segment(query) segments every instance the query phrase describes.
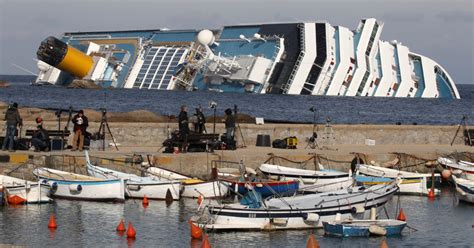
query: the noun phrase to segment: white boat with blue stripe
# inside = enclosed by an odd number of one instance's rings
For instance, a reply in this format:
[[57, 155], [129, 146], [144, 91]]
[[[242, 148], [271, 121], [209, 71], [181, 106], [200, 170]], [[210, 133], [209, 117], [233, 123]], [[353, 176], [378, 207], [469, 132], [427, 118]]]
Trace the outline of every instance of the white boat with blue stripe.
[[240, 203], [224, 205], [214, 205], [212, 204], [202, 207], [200, 213], [192, 217], [192, 221], [200, 227], [205, 229], [219, 231], [242, 230], [240, 231], [259, 230], [307, 229], [310, 228], [321, 228], [324, 222], [335, 220], [335, 215], [339, 215], [341, 220], [352, 218], [355, 219], [365, 219], [369, 217], [371, 208], [382, 208], [385, 204], [398, 190], [397, 181], [387, 185], [378, 185], [368, 188], [360, 186], [332, 192], [291, 196], [291, 197], [272, 198], [259, 201], [257, 196], [252, 204], [246, 205]]
[[125, 200], [125, 185], [123, 179], [114, 179], [108, 180], [62, 171], [43, 167], [35, 169], [33, 173], [40, 179], [51, 186], [51, 196], [57, 198], [61, 198], [75, 200], [106, 201], [116, 201], [121, 202]]
[[176, 200], [180, 199], [181, 182], [176, 180], [171, 180], [159, 179], [155, 177], [143, 177], [133, 174], [125, 173], [93, 165], [91, 162], [87, 151], [85, 152], [87, 167], [87, 171], [90, 176], [105, 179], [121, 179], [125, 180], [126, 187], [125, 192], [126, 196], [130, 198], [144, 198], [145, 196], [150, 199], [163, 200], [169, 199]]

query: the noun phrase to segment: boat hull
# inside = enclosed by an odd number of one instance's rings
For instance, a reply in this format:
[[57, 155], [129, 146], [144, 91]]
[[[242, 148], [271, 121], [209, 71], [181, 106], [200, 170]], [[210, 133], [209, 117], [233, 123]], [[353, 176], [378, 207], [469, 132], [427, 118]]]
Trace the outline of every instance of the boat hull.
[[202, 182], [198, 183], [190, 184], [183, 183], [183, 187], [184, 189], [181, 195], [182, 197], [193, 198], [198, 198], [200, 195], [206, 198], [219, 198], [227, 195], [229, 191], [229, 187], [227, 183], [220, 181], [212, 181], [210, 182]]
[[167, 194], [168, 190], [173, 200], [180, 200], [180, 192], [181, 182], [167, 182], [145, 183], [140, 183], [126, 182], [126, 196], [130, 198], [144, 198], [145, 195], [148, 199], [163, 200], [167, 200]]
[[299, 183], [299, 190], [303, 192], [326, 192], [338, 190], [350, 187], [354, 183], [349, 173], [337, 171], [329, 170], [315, 171], [300, 169], [268, 164], [264, 164], [259, 167], [259, 169], [262, 173], [274, 180], [286, 181], [289, 180], [297, 180]]
[[366, 237], [371, 235], [371, 232], [369, 230], [371, 225], [376, 225], [383, 228], [386, 232], [385, 236], [394, 236], [401, 235], [402, 231], [406, 226], [406, 222], [400, 221], [390, 221], [394, 223], [384, 223], [383, 221], [379, 221], [359, 221], [352, 223], [323, 222], [323, 227], [326, 235], [345, 237]]
[[438, 157], [438, 162], [443, 165], [452, 172], [459, 170], [463, 173], [466, 178], [466, 179], [474, 181], [474, 163], [472, 163], [465, 161], [457, 161], [453, 159], [440, 157], [439, 159]]
[[15, 186], [6, 187], [6, 192], [8, 199], [11, 197], [17, 197], [24, 200], [24, 204], [36, 204], [49, 203], [53, 201], [48, 195], [50, 194], [50, 189], [51, 189], [50, 185], [46, 184], [41, 184], [38, 188], [38, 184], [29, 185]]
[[[422, 178], [401, 179], [399, 186], [400, 189], [399, 194], [410, 195], [427, 195], [431, 187], [431, 178], [421, 177]], [[371, 186], [379, 184], [387, 184], [391, 183], [391, 182], [396, 179], [379, 177], [367, 176], [363, 176], [359, 175], [355, 177], [355, 178], [358, 185]], [[438, 195], [440, 194], [440, 190], [435, 187], [435, 194]], [[438, 185], [436, 182], [434, 186]], [[436, 179], [440, 180], [439, 178]]]
[[453, 181], [455, 182], [455, 186], [458, 199], [465, 202], [472, 203], [474, 204], [474, 181], [458, 178], [457, 178], [453, 176]]
[[217, 231], [225, 231], [238, 230], [242, 231], [253, 230], [273, 230], [296, 229], [304, 229], [319, 228], [323, 227], [323, 222], [333, 221], [338, 214], [341, 220], [352, 218], [365, 219], [370, 217], [370, 208], [377, 208], [381, 209], [384, 205], [398, 189], [397, 185], [393, 185], [373, 186], [378, 188], [373, 191], [366, 189], [364, 191], [348, 192], [325, 193], [292, 197], [275, 198], [265, 201], [268, 208], [248, 208], [241, 205], [206, 206], [205, 214], [194, 216], [192, 221], [202, 228]]
[[123, 202], [125, 199], [125, 188], [124, 181], [121, 179], [114, 180], [92, 181], [74, 181], [50, 179], [46, 178], [40, 178], [44, 180], [43, 181], [51, 186], [51, 196], [54, 198], [58, 198], [76, 200], [101, 201], [110, 201]]

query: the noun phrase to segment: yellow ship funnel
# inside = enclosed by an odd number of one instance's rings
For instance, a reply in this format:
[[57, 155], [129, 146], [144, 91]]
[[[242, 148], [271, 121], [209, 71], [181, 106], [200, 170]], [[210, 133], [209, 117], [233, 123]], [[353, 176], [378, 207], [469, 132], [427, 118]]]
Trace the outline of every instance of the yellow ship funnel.
[[54, 37], [49, 37], [42, 41], [38, 49], [37, 54], [38, 59], [63, 71], [65, 71], [79, 78], [82, 78], [89, 74], [90, 71], [93, 67], [94, 62], [91, 56], [86, 55], [86, 54]]

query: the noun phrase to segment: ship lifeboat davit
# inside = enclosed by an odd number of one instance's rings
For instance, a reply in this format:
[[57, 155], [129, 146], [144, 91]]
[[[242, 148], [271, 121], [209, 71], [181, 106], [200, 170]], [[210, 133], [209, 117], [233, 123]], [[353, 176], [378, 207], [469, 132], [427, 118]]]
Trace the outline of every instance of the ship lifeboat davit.
[[81, 79], [87, 75], [88, 75], [92, 68], [94, 63], [93, 58], [73, 47], [54, 37], [51, 36], [42, 41], [38, 49], [37, 54], [38, 59], [46, 63], [63, 71], [65, 71]]

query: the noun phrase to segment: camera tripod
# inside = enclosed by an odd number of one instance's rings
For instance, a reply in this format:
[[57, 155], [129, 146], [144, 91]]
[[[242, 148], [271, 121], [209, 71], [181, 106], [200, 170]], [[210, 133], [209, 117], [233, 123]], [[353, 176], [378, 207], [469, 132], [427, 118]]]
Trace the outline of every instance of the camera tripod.
[[463, 131], [463, 135], [466, 134], [467, 134], [467, 141], [466, 143], [472, 146], [474, 144], [470, 143], [472, 142], [472, 137], [470, 136], [470, 132], [467, 131], [467, 119], [468, 119], [467, 115], [463, 115], [453, 138], [450, 145], [452, 146], [455, 141], [455, 140], [457, 137], [462, 126]]
[[114, 137], [109, 127], [109, 125], [107, 119], [107, 110], [104, 108], [99, 109], [101, 110], [102, 116], [98, 133], [99, 133], [99, 137], [103, 139], [102, 146], [102, 150], [105, 151], [105, 134], [106, 128], [111, 137], [114, 145], [117, 151], [119, 150]]
[[[246, 148], [246, 144], [244, 138], [241, 128], [237, 120], [238, 116], [238, 109], [237, 105], [234, 105], [234, 110], [236, 129], [235, 127], [234, 137], [235, 135], [236, 137], [235, 132], [237, 132], [237, 128], [238, 129], [242, 142], [242, 148]], [[237, 139], [236, 140], [237, 142]]]

